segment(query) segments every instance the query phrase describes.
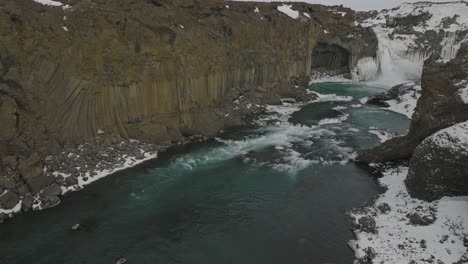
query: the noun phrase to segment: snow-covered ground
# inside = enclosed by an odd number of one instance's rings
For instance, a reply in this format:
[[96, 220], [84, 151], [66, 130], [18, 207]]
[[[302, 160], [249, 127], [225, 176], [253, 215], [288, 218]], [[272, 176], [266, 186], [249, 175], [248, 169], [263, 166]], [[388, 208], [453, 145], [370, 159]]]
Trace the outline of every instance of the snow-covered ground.
[[421, 95], [422, 90], [420, 85], [416, 85], [412, 86], [417, 90], [415, 91], [411, 91], [411, 90], [401, 96], [397, 99], [386, 101], [390, 106], [390, 107], [386, 108], [391, 111], [399, 113], [404, 115], [411, 119], [415, 111], [416, 105], [417, 107], [417, 102]]
[[[357, 259], [365, 258], [369, 251], [375, 254], [372, 263], [399, 264], [428, 262], [429, 263], [453, 263], [462, 260], [464, 255], [465, 260], [457, 263], [468, 263], [468, 247], [466, 239], [468, 239], [468, 197], [445, 197], [440, 200], [429, 203], [421, 200], [410, 198], [404, 183], [408, 172], [408, 167], [400, 167], [387, 170], [379, 181], [384, 186], [389, 189], [376, 200], [374, 205], [363, 210], [351, 213], [357, 223], [362, 216], [370, 216], [375, 220], [377, 233], [365, 232], [359, 229], [355, 230], [356, 240], [350, 241], [349, 245], [353, 248]], [[428, 226], [410, 224], [409, 216], [416, 213], [422, 218], [426, 217]], [[386, 207], [390, 210], [381, 210]]]

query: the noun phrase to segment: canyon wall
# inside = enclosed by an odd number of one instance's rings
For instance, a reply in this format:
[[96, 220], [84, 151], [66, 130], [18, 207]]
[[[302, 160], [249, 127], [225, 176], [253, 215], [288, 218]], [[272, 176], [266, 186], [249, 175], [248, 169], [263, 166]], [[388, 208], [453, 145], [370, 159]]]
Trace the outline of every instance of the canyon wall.
[[[5, 0], [0, 2], [0, 153], [2, 159], [0, 175], [9, 175], [0, 179], [0, 192], [5, 189], [37, 192], [39, 188], [24, 184], [31, 166], [35, 176], [39, 177], [42, 159], [46, 156], [60, 154], [63, 148], [87, 142], [103, 132], [156, 144], [169, 144], [184, 141], [185, 137], [196, 134], [211, 136], [221, 129], [238, 124], [246, 111], [236, 115], [233, 101], [242, 96], [254, 97], [258, 103], [277, 103], [281, 97], [295, 97], [300, 101], [299, 85], [306, 84], [314, 64], [314, 48], [320, 43], [321, 47], [334, 44], [347, 52], [348, 60], [343, 59], [340, 65], [347, 62], [350, 69], [362, 58], [376, 56], [377, 40], [372, 30], [357, 25], [355, 12], [345, 8], [296, 3], [289, 5], [278, 3], [249, 3], [197, 0], [63, 0], [63, 6], [46, 6], [31, 0]], [[278, 6], [289, 8], [293, 15], [279, 11]], [[10, 184], [13, 177], [16, 183]]]

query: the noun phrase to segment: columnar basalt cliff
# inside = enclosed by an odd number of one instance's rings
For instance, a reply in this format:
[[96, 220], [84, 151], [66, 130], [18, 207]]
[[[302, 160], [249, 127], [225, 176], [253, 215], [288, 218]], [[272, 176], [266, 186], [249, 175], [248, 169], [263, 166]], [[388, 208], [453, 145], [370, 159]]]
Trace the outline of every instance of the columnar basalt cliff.
[[[315, 64], [315, 56], [321, 57], [321, 51], [325, 50], [333, 62], [327, 66], [345, 66], [351, 70], [360, 58], [376, 56], [377, 40], [372, 30], [355, 25], [356, 14], [351, 9], [294, 3], [289, 6], [298, 16], [293, 17], [277, 9], [282, 3], [247, 3], [197, 0], [95, 0], [87, 1], [75, 0], [61, 1], [67, 6], [45, 6], [30, 0], [6, 0], [0, 2], [0, 142], [1, 169], [0, 193], [20, 195], [35, 194], [55, 183], [55, 178], [43, 178], [44, 157], [60, 155], [64, 149], [88, 142], [103, 133], [112, 137], [106, 144], [116, 144], [115, 138], [134, 139], [153, 144], [166, 145], [183, 141], [194, 135], [213, 136], [221, 129], [242, 124], [242, 118], [251, 112], [250, 107], [235, 107], [236, 98], [246, 97], [255, 105], [278, 102], [281, 97], [293, 97], [299, 100], [306, 100], [304, 87]], [[330, 54], [329, 50], [341, 52]], [[54, 195], [61, 193], [53, 189]]]

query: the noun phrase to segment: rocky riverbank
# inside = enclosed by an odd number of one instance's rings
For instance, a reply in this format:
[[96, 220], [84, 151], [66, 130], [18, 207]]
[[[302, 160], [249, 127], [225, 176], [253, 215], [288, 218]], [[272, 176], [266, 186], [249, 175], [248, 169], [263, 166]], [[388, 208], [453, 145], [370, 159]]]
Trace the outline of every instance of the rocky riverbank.
[[[121, 170], [126, 169], [157, 157], [158, 153], [164, 150], [171, 145], [157, 145], [149, 144], [133, 139], [125, 139], [118, 135], [99, 130], [98, 135], [90, 141], [79, 145], [77, 147], [67, 146], [60, 155], [48, 156], [43, 159], [36, 153], [31, 154], [27, 159], [18, 161], [12, 155], [3, 159], [6, 175], [2, 177], [5, 188], [0, 190], [0, 222], [12, 217], [16, 214], [31, 210], [41, 210], [56, 206], [60, 203], [60, 198], [70, 192], [79, 191], [87, 185]], [[269, 98], [257, 92], [247, 94], [229, 100], [223, 108], [218, 108], [219, 121], [217, 130], [239, 127], [251, 127], [256, 125], [256, 117], [262, 114], [266, 114], [267, 104], [280, 104], [284, 102], [297, 102], [310, 101], [316, 97], [312, 94], [308, 93], [305, 86], [296, 85], [292, 85], [295, 92], [290, 94], [291, 98], [283, 99], [277, 94], [272, 94]], [[217, 134], [206, 136], [185, 130], [180, 142], [174, 144], [184, 144], [207, 140], [207, 139]], [[15, 176], [15, 170], [21, 171], [21, 178]]]

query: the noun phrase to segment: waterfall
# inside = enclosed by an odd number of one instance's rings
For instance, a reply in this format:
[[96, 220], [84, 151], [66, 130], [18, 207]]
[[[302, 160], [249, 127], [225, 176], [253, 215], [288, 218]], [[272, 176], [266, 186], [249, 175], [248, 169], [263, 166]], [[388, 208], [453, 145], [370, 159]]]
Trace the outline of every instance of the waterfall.
[[[419, 3], [407, 3], [393, 9], [383, 11], [363, 21], [361, 25], [365, 27], [372, 27], [378, 39], [378, 50], [375, 58], [361, 58], [353, 70], [354, 81], [373, 81], [386, 86], [391, 86], [405, 82], [420, 80], [422, 73], [424, 61], [434, 53], [438, 53], [441, 57], [440, 61], [447, 62], [454, 59], [462, 43], [468, 40], [467, 36], [463, 37], [463, 32], [468, 30], [468, 4], [461, 2], [437, 3], [423, 2]], [[394, 18], [403, 18], [406, 17], [413, 17], [414, 21], [410, 23], [404, 22], [400, 25], [395, 24]], [[421, 14], [427, 14], [427, 18], [421, 18]], [[441, 43], [434, 43], [438, 38]]]
[[[413, 42], [409, 39], [390, 40], [387, 35], [378, 35], [379, 44], [376, 58], [366, 57], [359, 60], [353, 71], [353, 80], [358, 81], [373, 81], [382, 85], [391, 86], [406, 82], [420, 80], [423, 69], [424, 61], [432, 55], [433, 50], [416, 49], [412, 48]], [[455, 58], [457, 52], [461, 45], [461, 42], [457, 42], [457, 32], [446, 32], [445, 37], [441, 43], [442, 48], [440, 54], [442, 61], [447, 62]]]
[[455, 57], [457, 52], [461, 45], [461, 43], [456, 43], [457, 36], [456, 32], [445, 32], [445, 37], [441, 44], [442, 46], [441, 54], [440, 55], [443, 61], [446, 62], [451, 60]]
[[357, 64], [352, 73], [353, 79], [355, 81], [370, 81], [375, 79], [378, 73], [379, 69], [379, 64], [377, 59], [370, 57], [366, 57], [361, 59], [360, 59]]

